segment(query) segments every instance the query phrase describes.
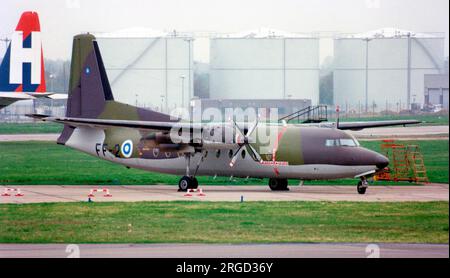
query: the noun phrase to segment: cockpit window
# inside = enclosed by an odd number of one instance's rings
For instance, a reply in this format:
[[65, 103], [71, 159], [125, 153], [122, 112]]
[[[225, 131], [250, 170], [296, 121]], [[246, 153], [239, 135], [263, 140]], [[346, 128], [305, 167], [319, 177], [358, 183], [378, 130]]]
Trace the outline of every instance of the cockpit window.
[[357, 143], [352, 139], [339, 139], [340, 145], [341, 146], [352, 147], [356, 147], [357, 145]]
[[329, 147], [341, 146], [348, 147], [356, 147], [360, 145], [356, 139], [346, 138], [344, 139], [327, 139], [325, 143], [326, 146]]
[[339, 146], [335, 144], [337, 143], [336, 140], [332, 139], [328, 139], [330, 140], [326, 140], [326, 146], [328, 147]]

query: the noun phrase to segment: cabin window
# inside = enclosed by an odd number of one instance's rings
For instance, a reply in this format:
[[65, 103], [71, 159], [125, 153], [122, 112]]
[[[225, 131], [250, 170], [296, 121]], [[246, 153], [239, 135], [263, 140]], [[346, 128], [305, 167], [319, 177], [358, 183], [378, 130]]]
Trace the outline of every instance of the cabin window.
[[216, 151], [216, 157], [219, 158], [221, 154], [221, 153], [220, 149]]
[[244, 150], [242, 150], [241, 155], [242, 159], [245, 159], [246, 155], [246, 151]]
[[233, 158], [234, 154], [233, 150], [229, 150], [229, 151], [228, 155], [230, 159]]

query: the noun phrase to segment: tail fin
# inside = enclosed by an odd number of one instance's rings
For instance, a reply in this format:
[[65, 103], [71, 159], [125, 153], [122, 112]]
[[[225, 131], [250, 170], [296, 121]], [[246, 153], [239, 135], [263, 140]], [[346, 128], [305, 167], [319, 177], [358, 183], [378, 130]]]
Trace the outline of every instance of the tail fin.
[[[140, 108], [114, 101], [113, 95], [98, 45], [95, 36], [88, 34], [82, 34], [74, 37], [73, 43], [72, 54], [71, 69], [67, 104], [66, 117], [75, 118], [108, 119], [128, 120], [157, 121], [165, 122], [172, 121], [178, 121], [178, 119], [173, 119], [168, 115], [150, 110]], [[66, 125], [61, 135], [58, 140], [58, 144], [64, 144], [70, 137], [74, 128]]]
[[69, 86], [69, 94], [66, 115], [67, 117], [88, 118], [98, 118], [103, 111], [106, 101], [114, 100], [103, 63], [95, 37], [89, 34], [84, 34], [75, 36], [73, 42], [73, 47], [71, 65], [71, 70]]
[[23, 12], [15, 31], [12, 36], [11, 41], [8, 47], [4, 58], [0, 67], [0, 91], [5, 92], [46, 92], [46, 88], [44, 64], [39, 18], [37, 12]]

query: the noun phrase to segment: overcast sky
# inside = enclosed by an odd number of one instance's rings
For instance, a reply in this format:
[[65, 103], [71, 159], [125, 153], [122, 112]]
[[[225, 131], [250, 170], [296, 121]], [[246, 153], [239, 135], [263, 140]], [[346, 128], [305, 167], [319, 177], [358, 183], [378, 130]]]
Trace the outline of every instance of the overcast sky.
[[[9, 36], [15, 27], [22, 12], [28, 10], [38, 11], [40, 16], [45, 56], [49, 58], [70, 59], [72, 36], [81, 32], [107, 32], [130, 27], [141, 26], [159, 30], [236, 32], [263, 27], [279, 29], [294, 32], [332, 31], [347, 32], [362, 32], [385, 27], [393, 27], [420, 32], [444, 32], [446, 36], [445, 53], [448, 57], [449, 15], [449, 0], [224, 0], [220, 1], [212, 0], [94, 0], [2, 0], [0, 12], [0, 37]], [[201, 43], [195, 54], [198, 59], [205, 60], [208, 54], [207, 48]], [[321, 49], [322, 58], [332, 53], [331, 44], [325, 42]]]

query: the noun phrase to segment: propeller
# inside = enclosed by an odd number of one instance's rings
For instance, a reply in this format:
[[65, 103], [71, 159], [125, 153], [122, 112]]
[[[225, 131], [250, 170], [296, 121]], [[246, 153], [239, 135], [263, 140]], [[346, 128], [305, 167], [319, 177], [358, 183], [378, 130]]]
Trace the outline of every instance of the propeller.
[[258, 125], [258, 119], [256, 119], [255, 122], [248, 131], [244, 134], [240, 128], [234, 120], [233, 121], [234, 126], [236, 131], [237, 131], [236, 139], [236, 143], [237, 143], [239, 147], [238, 149], [233, 156], [230, 163], [230, 167], [234, 167], [235, 164], [238, 158], [240, 150], [244, 147], [250, 155], [255, 161], [259, 162], [262, 160], [260, 156], [256, 150], [251, 146], [249, 142], [249, 138], [251, 135], [256, 129]]

